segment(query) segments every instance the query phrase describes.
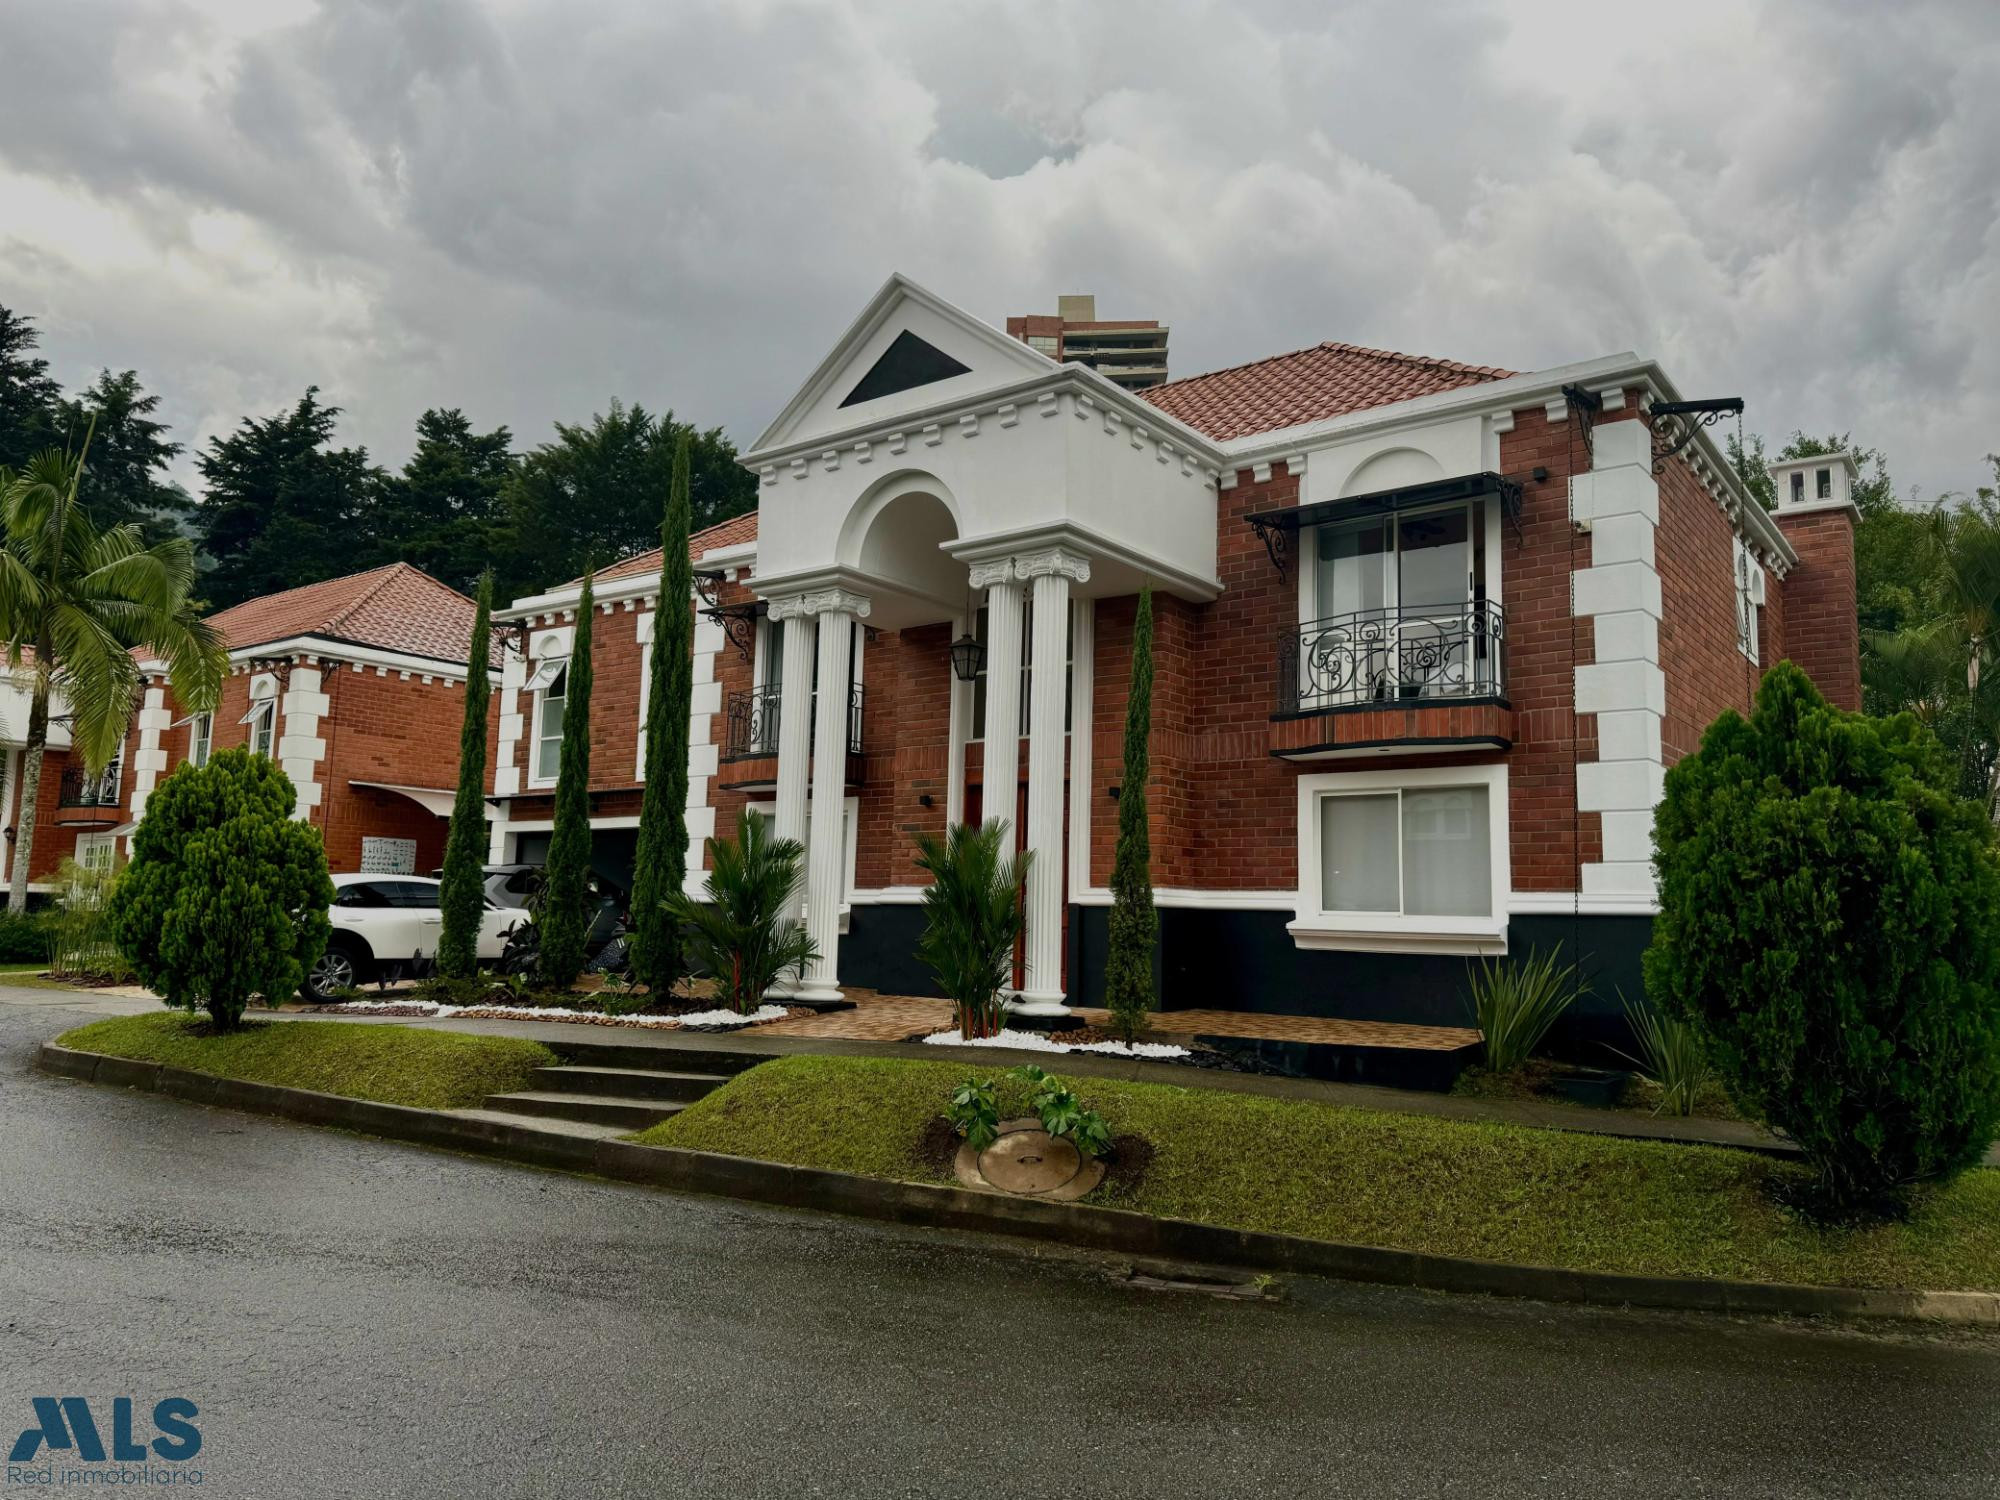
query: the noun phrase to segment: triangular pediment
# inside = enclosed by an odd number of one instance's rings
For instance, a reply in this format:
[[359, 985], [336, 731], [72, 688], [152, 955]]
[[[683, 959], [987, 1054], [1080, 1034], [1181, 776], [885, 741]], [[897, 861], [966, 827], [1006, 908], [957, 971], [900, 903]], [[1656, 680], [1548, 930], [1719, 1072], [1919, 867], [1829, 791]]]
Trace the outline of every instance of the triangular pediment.
[[1057, 366], [1048, 357], [897, 274], [887, 282], [747, 454], [834, 437], [843, 431], [879, 425], [900, 415], [980, 395], [1052, 372]]

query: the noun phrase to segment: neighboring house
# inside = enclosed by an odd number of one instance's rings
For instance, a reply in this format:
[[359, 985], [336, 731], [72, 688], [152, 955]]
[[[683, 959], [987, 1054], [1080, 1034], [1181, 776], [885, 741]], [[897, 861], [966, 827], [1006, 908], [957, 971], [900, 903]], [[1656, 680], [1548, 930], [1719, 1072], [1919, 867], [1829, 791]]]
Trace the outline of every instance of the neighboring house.
[[99, 778], [86, 778], [67, 756], [48, 756], [33, 864], [36, 880], [45, 880], [62, 858], [107, 859], [130, 836], [153, 789], [185, 761], [201, 763], [217, 750], [243, 745], [277, 760], [297, 788], [296, 816], [321, 829], [332, 872], [428, 873], [440, 864], [454, 791], [474, 602], [408, 564], [397, 564], [244, 602], [208, 618], [228, 648], [230, 668], [214, 713], [191, 715], [176, 701], [161, 662], [143, 661], [143, 695], [121, 757]]
[[[10, 668], [0, 659], [0, 841], [4, 853], [4, 876], [12, 876], [20, 820], [22, 775], [33, 688], [32, 653], [25, 653], [22, 665]], [[63, 858], [76, 853], [67, 835], [48, 833], [67, 788], [65, 782], [70, 742], [66, 705], [58, 694], [51, 701], [48, 746], [36, 800], [38, 833], [30, 864], [30, 896], [45, 895], [54, 888], [54, 875]]]
[[[1745, 491], [1706, 431], [1648, 413], [1681, 395], [1657, 363], [1626, 353], [1528, 374], [1329, 343], [1133, 394], [1084, 366], [1064, 365], [894, 276], [743, 459], [761, 477], [761, 510], [696, 537], [697, 609], [689, 830], [695, 846], [750, 805], [812, 848], [806, 918], [823, 953], [804, 990], [931, 991], [913, 950], [923, 921], [911, 834], [986, 815], [1010, 818], [1033, 853], [1022, 999], [1043, 1009], [1100, 999], [1135, 592], [1150, 579], [1157, 609], [1150, 807], [1163, 1002], [1458, 1024], [1467, 957], [1566, 945], [1598, 971], [1600, 1015], [1639, 992], [1638, 960], [1655, 906], [1650, 827], [1665, 772], [1724, 707], [1747, 708], [1763, 667], [1789, 655], [1842, 707], [1859, 707], [1852, 506], [1841, 460], [1818, 460], [1769, 514]], [[525, 653], [505, 666], [495, 766], [494, 858], [536, 858], [546, 845], [577, 584], [514, 604]], [[599, 574], [591, 787], [599, 868], [629, 881], [648, 653], [659, 579], [656, 553]]]

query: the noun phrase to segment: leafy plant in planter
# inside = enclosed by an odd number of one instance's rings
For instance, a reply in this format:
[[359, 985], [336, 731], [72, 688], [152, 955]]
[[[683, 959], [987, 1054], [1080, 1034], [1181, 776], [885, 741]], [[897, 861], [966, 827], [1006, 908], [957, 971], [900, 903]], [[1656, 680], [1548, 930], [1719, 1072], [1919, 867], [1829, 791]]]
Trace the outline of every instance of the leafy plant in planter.
[[764, 821], [746, 809], [740, 816], [735, 841], [707, 840], [710, 871], [704, 883], [706, 900], [697, 901], [678, 891], [669, 894], [663, 904], [682, 927], [682, 950], [715, 977], [718, 999], [747, 1015], [785, 975], [800, 975], [820, 955], [817, 946], [797, 914], [803, 902], [804, 845], [797, 840], [774, 838]]
[[1468, 968], [1468, 982], [1476, 1024], [1483, 1036], [1487, 1069], [1497, 1073], [1513, 1072], [1529, 1059], [1561, 1014], [1589, 988], [1579, 982], [1575, 964], [1559, 964], [1560, 949], [1546, 954], [1532, 952], [1516, 965], [1488, 959]]
[[1011, 980], [1014, 950], [1024, 925], [1022, 895], [1032, 857], [1030, 853], [1009, 854], [1012, 842], [1009, 822], [995, 818], [980, 825], [962, 824], [952, 827], [943, 841], [929, 834], [916, 835], [917, 865], [933, 877], [923, 896], [928, 925], [918, 943], [918, 956], [932, 969], [944, 994], [954, 1002], [962, 1038], [973, 1039], [998, 1035], [1005, 1020], [1003, 992]]
[[[1044, 1131], [1052, 1137], [1068, 1139], [1085, 1157], [1102, 1157], [1111, 1150], [1111, 1133], [1100, 1112], [1085, 1108], [1078, 1096], [1066, 1083], [1032, 1064], [1009, 1069], [1006, 1078], [1028, 1089], [1028, 1108], [1036, 1115]], [[996, 1083], [991, 1079], [967, 1079], [953, 1090], [945, 1114], [953, 1129], [977, 1151], [983, 1151], [998, 1139], [999, 1111]]]
[[945, 1115], [956, 1133], [962, 1137], [977, 1151], [983, 1151], [997, 1139], [999, 1118], [994, 1082], [989, 1079], [963, 1081], [952, 1093]]

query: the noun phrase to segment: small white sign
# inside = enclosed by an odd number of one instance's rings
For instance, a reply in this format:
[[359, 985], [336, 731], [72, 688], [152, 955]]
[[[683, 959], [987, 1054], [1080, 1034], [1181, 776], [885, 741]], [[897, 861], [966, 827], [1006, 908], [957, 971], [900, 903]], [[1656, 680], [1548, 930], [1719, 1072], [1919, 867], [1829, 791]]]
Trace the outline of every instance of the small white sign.
[[359, 872], [366, 874], [410, 875], [415, 873], [416, 840], [378, 837], [363, 837]]

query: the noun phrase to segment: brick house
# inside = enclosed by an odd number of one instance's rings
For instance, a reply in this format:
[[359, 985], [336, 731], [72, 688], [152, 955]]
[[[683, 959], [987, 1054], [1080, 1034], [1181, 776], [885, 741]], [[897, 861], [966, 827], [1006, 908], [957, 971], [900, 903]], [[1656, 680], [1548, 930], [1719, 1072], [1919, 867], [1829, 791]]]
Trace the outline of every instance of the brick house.
[[154, 787], [185, 761], [203, 762], [214, 750], [246, 745], [276, 757], [298, 790], [296, 815], [321, 830], [332, 871], [430, 872], [440, 864], [454, 791], [474, 602], [413, 566], [396, 564], [243, 602], [209, 617], [229, 652], [229, 674], [213, 714], [190, 715], [175, 699], [161, 662], [143, 662], [143, 696], [119, 760], [94, 780], [53, 751], [46, 759], [31, 875], [46, 883], [63, 857], [108, 861], [121, 838], [128, 840]]
[[[1133, 393], [1083, 366], [1059, 364], [898, 276], [890, 280], [743, 459], [760, 477], [760, 511], [699, 535], [690, 829], [695, 848], [749, 805], [810, 846], [806, 918], [824, 954], [803, 991], [826, 997], [844, 983], [912, 994], [933, 989], [912, 951], [922, 920], [910, 835], [990, 814], [1010, 817], [1033, 855], [1020, 994], [1031, 1010], [1099, 1000], [1136, 591], [1154, 587], [1156, 677], [1149, 795], [1163, 1003], [1459, 1023], [1466, 957], [1569, 946], [1597, 972], [1602, 1016], [1639, 991], [1637, 964], [1654, 909], [1649, 823], [1666, 772], [1724, 707], [1746, 708], [1764, 666], [1791, 656], [1843, 707], [1859, 707], [1850, 474], [1839, 459], [1766, 513], [1699, 427], [1651, 411], [1681, 396], [1658, 363], [1626, 353], [1537, 372], [1513, 372], [1330, 343]], [[536, 859], [547, 838], [577, 584], [514, 603], [522, 649], [504, 668], [495, 764], [493, 857]], [[598, 575], [592, 785], [599, 869], [629, 880], [658, 554], [632, 558]]]

